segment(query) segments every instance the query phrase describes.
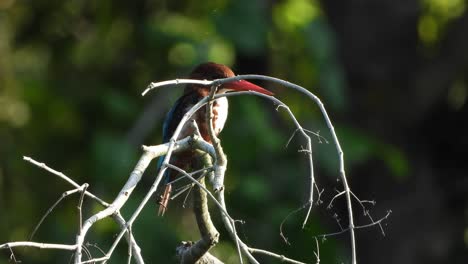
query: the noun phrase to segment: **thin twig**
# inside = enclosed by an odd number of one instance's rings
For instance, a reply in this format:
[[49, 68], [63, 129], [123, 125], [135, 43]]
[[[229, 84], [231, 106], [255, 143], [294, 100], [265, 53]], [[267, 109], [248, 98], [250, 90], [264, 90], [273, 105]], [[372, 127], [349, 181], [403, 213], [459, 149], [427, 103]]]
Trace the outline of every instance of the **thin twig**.
[[304, 264], [306, 263], [302, 262], [292, 259], [288, 258], [283, 255], [281, 255], [268, 251], [260, 249], [254, 248], [249, 248], [249, 252], [253, 253], [254, 254], [260, 254], [265, 255], [276, 258], [282, 262], [297, 264]]
[[341, 191], [343, 192], [339, 192], [332, 198], [327, 207], [329, 209], [333, 207], [333, 203], [335, 199], [344, 194], [345, 194], [345, 191]]
[[[81, 186], [75, 182], [70, 178], [61, 172], [55, 170], [49, 167], [44, 163], [39, 162], [29, 157], [24, 156], [23, 159], [63, 179], [69, 183], [73, 186], [78, 188], [70, 192], [74, 193], [78, 191]], [[144, 263], [143, 259], [141, 255], [141, 250], [134, 238], [132, 234], [128, 234], [127, 237], [128, 242], [132, 245], [132, 248], [134, 252], [134, 256], [138, 264]], [[121, 228], [125, 229], [127, 224], [119, 212], [117, 211], [112, 214], [112, 218], [119, 224]], [[102, 205], [106, 207], [110, 207], [110, 204], [104, 201], [98, 197], [91, 193], [86, 190], [84, 193], [98, 202]], [[52, 210], [61, 200], [60, 198], [49, 210]], [[35, 245], [42, 245], [42, 243], [31, 242]], [[47, 213], [40, 222], [41, 223], [46, 218]], [[39, 226], [36, 226], [34, 234]], [[64, 194], [66, 197], [67, 195], [65, 192]], [[158, 148], [163, 148], [164, 146]]]
[[[385, 216], [374, 222], [369, 224], [357, 226], [354, 227], [354, 229], [361, 229], [371, 227], [377, 225], [378, 225], [385, 220], [391, 215], [392, 211], [390, 209], [386, 214]], [[351, 230], [350, 229], [349, 227], [345, 229], [342, 229], [341, 231], [330, 233], [318, 235], [314, 236], [314, 238], [320, 238], [324, 239], [328, 237], [339, 235], [347, 232]]]
[[[127, 264], [130, 264], [132, 259], [132, 248], [130, 243], [128, 246], [128, 253]], [[130, 225], [129, 228], [128, 232], [131, 233], [132, 233], [132, 228]]]
[[64, 198], [70, 195], [80, 191], [79, 189], [75, 189], [68, 191], [64, 192], [54, 204], [49, 208], [36, 225], [32, 233], [30, 234], [29, 239], [31, 241], [35, 235], [37, 231], [47, 217], [55, 208]]
[[32, 247], [44, 249], [54, 249], [71, 250], [75, 250], [77, 246], [75, 245], [58, 244], [48, 243], [42, 243], [26, 241], [18, 241], [14, 242], [11, 242], [3, 244], [0, 245], [0, 249], [6, 248], [21, 247]]
[[[26, 156], [23, 156], [23, 160], [27, 161], [61, 178], [66, 181], [70, 184], [78, 189], [80, 188], [80, 185], [75, 182], [61, 172], [55, 170], [49, 167], [44, 163], [38, 162], [31, 158]], [[104, 201], [90, 192], [86, 191], [85, 194], [98, 202], [102, 205], [106, 207], [108, 207], [110, 204]]]
[[314, 254], [316, 257], [316, 264], [319, 264], [320, 262], [320, 253], [318, 240], [315, 236], [314, 240], [315, 238], [316, 246], [316, 251], [317, 249], [316, 253], [314, 250]]
[[103, 255], [105, 255], [105, 252], [95, 243], [91, 243], [87, 242], [86, 245], [88, 247], [92, 247], [96, 249]]
[[[188, 190], [190, 192], [191, 189], [194, 185], [192, 182], [173, 191], [173, 192], [177, 192], [173, 195], [172, 194], [170, 200], [174, 200], [175, 199], [183, 193]], [[207, 174], [212, 171], [212, 169], [206, 171], [196, 179], [199, 181], [205, 177], [206, 175]], [[190, 173], [190, 175], [193, 175], [195, 173]], [[178, 178], [181, 179], [183, 179], [183, 177]], [[187, 199], [186, 197], [184, 200]], [[188, 194], [187, 195], [188, 197]], [[185, 204], [185, 201], [184, 202]]]
[[291, 244], [286, 236], [284, 235], [283, 226], [289, 217], [290, 217], [295, 214], [304, 209], [304, 206], [302, 206], [298, 208], [288, 213], [288, 214], [282, 221], [279, 228], [280, 232], [280, 235], [284, 242], [288, 245], [290, 245]]
[[[371, 215], [369, 211], [364, 205], [364, 203], [369, 203], [373, 205], [375, 205], [375, 201], [365, 200], [361, 200], [352, 192], [351, 191], [352, 196], [356, 199], [361, 206], [363, 211], [364, 216], [366, 216], [370, 219], [371, 223], [374, 223], [373, 217]], [[379, 227], [383, 236], [385, 236], [385, 232], [381, 224], [379, 222]]]
[[88, 259], [92, 259], [93, 258], [91, 253], [89, 249], [88, 249], [86, 245], [83, 246], [83, 251], [84, 251], [86, 256]]
[[79, 217], [79, 227], [81, 230], [82, 226], [82, 208], [83, 200], [86, 190], [87, 189], [89, 185], [88, 183], [84, 183], [80, 189], [81, 194], [79, 200], [77, 208], [78, 209]]
[[204, 186], [196, 179], [194, 178], [188, 173], [184, 170], [176, 166], [171, 164], [167, 164], [167, 168], [175, 170], [182, 174], [190, 180], [196, 185], [208, 194], [208, 195], [212, 200], [218, 207], [226, 217], [228, 217], [230, 221], [234, 221], [228, 213], [222, 206], [220, 203], [208, 189]]
[[194, 184], [192, 184], [189, 188], [185, 197], [184, 198], [182, 205], [183, 208], [185, 208], [186, 203], [188, 199], [190, 193], [193, 188]]
[[13, 260], [14, 263], [18, 263], [22, 262], [17, 260], [13, 251], [12, 248], [9, 247], [10, 253], [11, 253], [10, 256], [10, 260]]

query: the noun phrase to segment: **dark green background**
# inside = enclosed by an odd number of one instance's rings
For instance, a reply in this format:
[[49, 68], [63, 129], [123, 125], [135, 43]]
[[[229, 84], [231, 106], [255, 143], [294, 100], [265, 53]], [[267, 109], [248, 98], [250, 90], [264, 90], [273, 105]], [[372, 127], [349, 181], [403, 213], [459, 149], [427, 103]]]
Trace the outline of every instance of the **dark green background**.
[[[384, 222], [385, 236], [375, 227], [357, 231], [357, 250], [359, 263], [467, 263], [468, 126], [468, 23], [467, 0], [374, 0], [198, 1], [53, 1], [0, 0], [0, 243], [26, 239], [42, 215], [69, 186], [58, 178], [23, 161], [22, 155], [30, 156], [66, 174], [78, 182], [91, 184], [89, 190], [110, 202], [123, 185], [141, 153], [140, 145], [160, 144], [163, 116], [182, 91], [181, 87], [164, 87], [142, 98], [140, 94], [151, 81], [184, 77], [200, 62], [213, 61], [231, 66], [238, 73], [266, 74], [304, 86], [322, 99], [329, 112], [344, 149], [347, 173], [351, 187], [360, 198], [378, 201], [370, 210], [375, 220], [393, 210], [390, 220]], [[305, 229], [299, 228], [305, 212], [290, 216], [283, 228], [292, 245], [285, 244], [279, 234], [279, 223], [293, 210], [301, 205], [306, 195], [307, 159], [298, 150], [305, 143], [297, 137], [286, 147], [294, 126], [284, 113], [264, 99], [244, 96], [230, 99], [230, 117], [221, 138], [230, 162], [226, 177], [226, 197], [232, 216], [247, 221], [238, 227], [240, 236], [246, 243], [314, 264], [315, 235], [339, 231], [335, 213], [343, 226], [348, 225], [342, 198], [331, 210], [325, 209], [332, 196], [343, 187], [338, 180], [337, 158], [332, 145], [313, 137], [316, 172], [324, 203], [315, 208]], [[173, 202], [165, 218], [157, 217], [157, 204], [153, 198], [136, 222], [133, 229], [147, 263], [172, 263], [177, 243], [183, 240], [198, 240], [198, 234], [190, 208], [182, 208], [181, 201]], [[45, 221], [34, 240], [52, 243], [74, 243], [78, 223], [76, 195], [65, 199]], [[256, 82], [272, 91], [291, 108], [305, 127], [331, 140], [317, 107], [302, 95], [274, 84]], [[348, 233], [320, 242], [321, 263], [349, 263]], [[15, 256], [24, 263], [67, 263], [71, 253], [62, 251], [14, 248]], [[118, 229], [111, 220], [104, 220], [94, 226], [86, 240], [106, 251]], [[213, 214], [223, 240], [212, 252], [228, 263], [237, 263], [235, 248], [222, 227], [218, 214]], [[129, 217], [154, 180], [156, 169], [153, 165], [124, 208], [123, 215]], [[126, 245], [122, 243], [109, 263], [125, 263]], [[86, 217], [102, 208], [87, 198], [84, 207]], [[355, 203], [356, 223], [360, 225], [370, 223]], [[1, 250], [0, 263], [8, 263], [9, 250]], [[275, 263], [271, 258], [260, 258], [263, 263]], [[100, 256], [99, 250], [90, 247], [93, 256]]]

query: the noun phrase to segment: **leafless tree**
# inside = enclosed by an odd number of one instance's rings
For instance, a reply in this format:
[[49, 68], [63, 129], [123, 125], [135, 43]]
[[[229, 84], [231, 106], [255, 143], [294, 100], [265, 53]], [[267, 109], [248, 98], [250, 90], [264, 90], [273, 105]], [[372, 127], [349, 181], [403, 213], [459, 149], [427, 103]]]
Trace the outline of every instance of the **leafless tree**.
[[[29, 247], [68, 250], [74, 253], [74, 263], [106, 263], [111, 257], [124, 235], [128, 245], [128, 262], [144, 263], [141, 250], [132, 232], [132, 227], [142, 210], [156, 191], [166, 170], [176, 170], [194, 186], [194, 211], [201, 237], [197, 242], [181, 242], [177, 249], [177, 257], [181, 263], [223, 263], [208, 252], [218, 242], [219, 236], [208, 210], [208, 199], [212, 200], [220, 214], [224, 225], [237, 249], [240, 263], [246, 258], [250, 263], [258, 263], [254, 255], [262, 254], [289, 263], [304, 263], [273, 252], [251, 247], [240, 239], [236, 230], [236, 220], [230, 215], [225, 201], [224, 186], [224, 177], [228, 160], [222, 148], [220, 141], [213, 132], [211, 110], [213, 100], [225, 96], [254, 95], [263, 97], [273, 102], [277, 110], [285, 110], [296, 126], [293, 136], [298, 133], [304, 138], [307, 144], [301, 151], [306, 154], [309, 168], [308, 184], [309, 188], [308, 199], [298, 210], [304, 209], [307, 213], [303, 222], [303, 228], [307, 222], [314, 203], [314, 197], [319, 200], [321, 194], [315, 180], [312, 146], [311, 131], [303, 128], [287, 105], [275, 97], [249, 91], [215, 94], [216, 89], [224, 83], [244, 79], [256, 79], [273, 82], [303, 93], [317, 104], [330, 131], [339, 160], [338, 172], [344, 188], [333, 197], [327, 207], [331, 207], [337, 198], [344, 196], [346, 201], [348, 226], [335, 233], [315, 236], [315, 249], [316, 263], [320, 262], [318, 238], [349, 232], [351, 245], [350, 252], [352, 264], [357, 264], [355, 237], [355, 229], [378, 225], [389, 216], [390, 212], [375, 222], [364, 205], [367, 201], [358, 199], [352, 192], [347, 181], [344, 164], [344, 154], [332, 123], [324, 106], [318, 97], [304, 88], [286, 81], [267, 76], [257, 75], [239, 75], [239, 76], [211, 81], [205, 80], [180, 79], [150, 84], [143, 94], [158, 87], [181, 84], [199, 84], [213, 87], [211, 94], [200, 101], [185, 114], [169, 142], [154, 146], [143, 146], [143, 153], [125, 184], [112, 203], [106, 202], [88, 191], [88, 184], [78, 184], [66, 175], [28, 157], [24, 157], [25, 160], [67, 181], [73, 188], [62, 195], [43, 218], [39, 224], [62, 199], [74, 193], [80, 193], [78, 205], [79, 218], [77, 222], [79, 227], [74, 244], [55, 244], [26, 241], [9, 242], [0, 245], [0, 249], [9, 249], [12, 253], [12, 258], [15, 258], [12, 247]], [[86, 236], [96, 222], [109, 217], [120, 225], [120, 231], [110, 248], [99, 257], [90, 256], [86, 249]], [[119, 211], [128, 200], [151, 162], [159, 156], [165, 156], [164, 161], [151, 187], [129, 219], [124, 219]], [[188, 172], [170, 163], [171, 154], [190, 149], [208, 154], [203, 168], [192, 172]], [[191, 116], [203, 107], [207, 107], [207, 119], [212, 144], [204, 141], [198, 133], [186, 138], [177, 140], [183, 126], [188, 122], [198, 131], [196, 123], [189, 121]], [[83, 221], [81, 206], [85, 197], [91, 198], [105, 208]], [[358, 201], [364, 212], [370, 219], [370, 223], [362, 226], [354, 225], [352, 199]], [[211, 186], [212, 192], [205, 184], [205, 178]], [[83, 254], [87, 254], [87, 260], [83, 260]], [[211, 174], [213, 177], [204, 177]]]

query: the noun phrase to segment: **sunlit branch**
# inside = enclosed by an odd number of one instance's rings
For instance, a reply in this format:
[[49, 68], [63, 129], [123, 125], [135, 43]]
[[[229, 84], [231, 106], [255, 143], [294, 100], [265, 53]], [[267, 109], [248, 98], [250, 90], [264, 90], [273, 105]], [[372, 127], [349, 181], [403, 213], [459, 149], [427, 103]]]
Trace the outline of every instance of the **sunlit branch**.
[[[49, 167], [44, 163], [39, 162], [29, 157], [24, 156], [23, 159], [63, 179], [76, 188], [77, 193], [79, 191], [92, 198], [98, 202], [102, 205], [108, 208], [111, 205], [98, 197], [93, 194], [89, 192], [84, 188], [86, 185], [81, 186], [63, 173], [53, 169]], [[141, 255], [141, 250], [134, 238], [132, 233], [127, 234], [127, 241], [132, 247], [133, 254], [135, 259], [137, 263], [144, 263], [143, 259]], [[49, 210], [40, 221], [34, 230], [31, 236], [32, 237], [37, 230], [38, 227], [54, 207], [66, 196], [70, 194], [76, 192], [73, 190], [65, 193]], [[126, 222], [121, 215], [119, 211], [116, 211], [111, 217], [119, 224], [122, 229], [126, 229]], [[30, 242], [37, 243], [32, 245], [42, 245], [43, 243]], [[81, 226], [79, 230], [82, 230]]]

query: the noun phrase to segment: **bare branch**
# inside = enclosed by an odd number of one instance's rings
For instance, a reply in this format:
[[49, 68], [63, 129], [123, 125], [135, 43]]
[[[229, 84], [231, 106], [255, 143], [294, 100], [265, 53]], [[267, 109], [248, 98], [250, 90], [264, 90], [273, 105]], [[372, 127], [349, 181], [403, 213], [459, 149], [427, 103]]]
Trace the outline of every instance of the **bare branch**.
[[[61, 172], [55, 170], [49, 167], [44, 163], [42, 163], [38, 162], [31, 158], [26, 156], [23, 156], [23, 160], [27, 161], [51, 173], [61, 178], [69, 183], [78, 189], [80, 188], [80, 185], [75, 182]], [[98, 202], [102, 205], [108, 208], [109, 204], [91, 193], [87, 191], [84, 193]]]
[[[33, 232], [31, 238], [37, 230], [39, 226], [45, 218], [62, 199], [67, 196], [73, 193], [80, 191], [81, 186], [75, 182], [70, 178], [61, 172], [55, 170], [49, 167], [45, 164], [37, 161], [29, 157], [24, 156], [23, 159], [63, 179], [75, 187], [77, 188], [71, 191], [65, 192], [62, 196], [48, 211], [43, 217], [38, 224]], [[128, 242], [132, 247], [134, 257], [138, 264], [144, 263], [143, 259], [141, 255], [141, 250], [134, 238], [133, 234], [129, 233], [126, 237]], [[126, 228], [127, 224], [121, 215], [117, 210], [111, 217], [119, 224], [122, 229]], [[109, 204], [93, 194], [85, 190], [84, 189], [84, 194], [92, 198], [98, 202], [102, 205], [106, 207], [111, 206]], [[44, 243], [30, 242], [35, 244], [33, 245], [40, 245]]]
[[[193, 247], [194, 246], [192, 242], [188, 241], [182, 241], [182, 243], [177, 247], [176, 252], [176, 256], [179, 260], [182, 256], [186, 256], [188, 254], [187, 251], [190, 251]], [[224, 264], [220, 260], [215, 257], [208, 252], [206, 252], [197, 262], [194, 263], [198, 264]], [[182, 259], [181, 263], [193, 263], [195, 262], [186, 262]]]
[[314, 250], [314, 254], [316, 257], [316, 264], [319, 264], [320, 262], [320, 252], [319, 247], [318, 240], [315, 236], [314, 240], [315, 238], [316, 246], [316, 251], [317, 249], [316, 253]]
[[[373, 217], [371, 215], [369, 211], [365, 206], [364, 203], [369, 203], [373, 205], [375, 205], [375, 201], [364, 200], [360, 200], [353, 192], [351, 192], [352, 196], [356, 199], [361, 206], [363, 211], [364, 216], [368, 216], [369, 220], [370, 218], [371, 223], [374, 223]], [[385, 232], [381, 224], [379, 222], [379, 227], [383, 236], [385, 236]]]
[[[84, 223], [82, 228], [76, 238], [77, 248], [75, 254], [75, 262], [80, 264], [82, 255], [81, 251], [84, 239], [88, 231], [94, 223], [119, 211], [120, 209], [126, 202], [136, 186], [139, 182], [144, 172], [154, 158], [166, 154], [166, 159], [174, 151], [179, 151], [191, 148], [193, 138], [188, 137], [177, 142], [174, 140], [168, 143], [152, 147], [143, 147], [144, 152], [131, 174], [129, 178], [111, 205], [107, 208], [88, 218]], [[144, 206], [153, 194], [155, 191], [162, 177], [162, 172], [166, 168], [163, 168], [158, 175], [156, 180], [141, 203], [132, 216], [126, 223], [126, 227], [122, 229], [109, 250], [107, 254], [108, 258], [111, 256], [120, 240], [135, 220]]]
[[80, 187], [80, 189], [81, 195], [79, 200], [77, 208], [79, 213], [79, 228], [82, 229], [82, 206], [85, 193], [87, 188], [88, 188], [89, 184], [85, 183]]
[[[227, 159], [221, 146], [220, 141], [217, 137], [214, 131], [213, 120], [213, 106], [214, 98], [218, 85], [212, 85], [210, 93], [208, 97], [209, 102], [206, 106], [206, 119], [208, 123], [208, 130], [210, 138], [216, 153], [215, 167], [213, 182], [213, 187], [215, 191], [222, 195], [224, 194], [224, 177], [227, 166]], [[239, 240], [236, 231], [235, 226], [235, 222], [230, 218], [231, 229], [228, 231], [232, 231], [231, 234], [234, 239], [238, 253], [240, 262], [242, 264], [243, 262]], [[250, 253], [244, 249], [244, 251], [249, 259], [256, 261]], [[227, 210], [224, 204], [224, 196], [221, 203], [223, 205], [221, 206], [227, 214]], [[227, 222], [225, 220], [225, 227]], [[223, 219], [227, 219], [224, 216]]]
[[0, 249], [18, 247], [33, 247], [43, 249], [52, 249], [71, 250], [69, 251], [75, 250], [77, 246], [75, 245], [56, 244], [46, 243], [42, 243], [26, 241], [19, 241], [15, 242], [11, 242], [3, 244], [0, 245]]
[[[143, 148], [145, 152], [135, 168], [126, 184], [113, 203], [113, 209], [108, 211], [104, 210], [92, 217], [88, 219], [88, 226], [85, 221], [84, 228], [88, 229], [98, 220], [102, 219], [123, 206], [131, 192], [126, 191], [129, 187], [132, 191], [136, 185], [140, 180], [143, 173], [149, 164], [150, 161], [156, 157], [166, 155], [157, 176], [150, 189], [128, 221], [126, 226], [131, 226], [156, 190], [167, 168], [171, 156], [174, 151], [179, 151], [190, 148], [196, 148], [214, 156], [213, 146], [197, 136], [190, 137], [177, 141], [175, 140], [178, 138], [182, 128], [189, 119], [200, 107], [204, 105], [205, 102], [199, 102], [183, 116], [169, 143], [163, 144], [156, 146], [148, 147], [144, 146]], [[123, 236], [127, 231], [126, 229], [122, 229], [115, 239], [111, 247], [108, 251], [107, 256], [111, 256]], [[84, 235], [82, 235], [77, 237], [77, 244], [83, 244]], [[151, 155], [144, 157], [147, 153], [151, 153]]]
[[345, 194], [345, 191], [341, 191], [343, 192], [339, 192], [332, 198], [327, 207], [329, 209], [333, 207], [333, 204], [334, 200], [344, 194]]
[[173, 169], [181, 173], [186, 177], [189, 179], [196, 185], [208, 194], [208, 195], [218, 207], [222, 212], [225, 216], [229, 218], [229, 221], [234, 221], [222, 205], [206, 187], [207, 186], [202, 185], [199, 181], [194, 178], [188, 173], [184, 170], [178, 167], [171, 164], [167, 164], [167, 168]]
[[280, 235], [284, 242], [288, 245], [290, 245], [291, 244], [286, 236], [284, 235], [283, 226], [289, 217], [290, 217], [295, 214], [304, 209], [304, 206], [302, 206], [290, 212], [282, 221], [279, 228], [280, 232]]
[[[386, 215], [378, 220], [369, 224], [357, 226], [354, 227], [354, 229], [361, 229], [371, 227], [377, 225], [379, 225], [391, 215], [392, 211], [390, 210], [388, 211], [387, 211]], [[337, 232], [324, 234], [320, 235], [314, 236], [314, 238], [320, 238], [324, 239], [328, 237], [339, 235], [347, 232], [351, 230], [350, 229], [349, 227], [347, 228]]]
[[142, 92], [142, 96], [144, 96], [151, 90], [155, 88], [169, 85], [188, 84], [194, 84], [209, 85], [213, 83], [212, 81], [204, 80], [183, 79], [176, 79], [174, 80], [164, 81], [155, 83], [153, 82], [146, 88], [144, 92]]
[[[317, 204], [321, 201], [320, 197], [323, 191], [320, 191], [315, 180], [312, 153], [312, 141], [309, 134], [317, 136], [321, 144], [321, 139], [327, 140], [318, 134], [303, 128], [297, 120], [287, 105], [274, 97], [250, 91], [214, 95], [216, 87], [229, 82], [247, 79], [255, 79], [271, 81], [299, 91], [305, 94], [318, 105], [332, 136], [339, 160], [339, 174], [344, 190], [333, 197], [328, 207], [332, 206], [335, 199], [343, 195], [345, 195], [349, 221], [347, 228], [335, 233], [318, 236], [323, 238], [349, 231], [351, 243], [351, 264], [356, 264], [355, 229], [369, 227], [380, 223], [389, 216], [390, 212], [383, 218], [374, 222], [364, 205], [367, 201], [361, 201], [352, 193], [348, 185], [344, 167], [344, 155], [333, 126], [326, 110], [319, 98], [309, 91], [302, 87], [273, 77], [258, 75], [242, 75], [238, 76], [210, 81], [181, 79], [150, 84], [142, 95], [155, 88], [168, 85], [194, 83], [213, 87], [210, 96], [202, 99], [183, 116], [170, 141], [165, 144], [149, 147], [143, 146], [144, 152], [122, 189], [111, 204], [109, 204], [87, 191], [87, 184], [80, 186], [62, 173], [54, 170], [41, 163], [35, 161], [28, 157], [24, 157], [25, 160], [56, 175], [77, 188], [65, 193], [49, 210], [39, 223], [39, 226], [43, 220], [64, 197], [76, 192], [82, 192], [78, 204], [80, 226], [75, 245], [48, 244], [32, 242], [17, 242], [2, 244], [0, 248], [20, 246], [26, 246], [42, 248], [53, 248], [71, 250], [75, 251], [75, 263], [81, 263], [106, 262], [111, 256], [122, 237], [126, 234], [129, 245], [128, 262], [130, 262], [133, 255], [137, 263], [143, 263], [139, 248], [134, 239], [131, 231], [133, 223], [156, 190], [167, 168], [168, 169], [182, 170], [170, 164], [171, 155], [175, 152], [191, 148], [200, 150], [209, 154], [214, 160], [214, 167], [199, 172], [205, 174], [214, 172], [214, 177], [209, 178], [217, 195], [217, 199], [192, 176], [196, 174], [184, 172], [184, 176], [191, 180], [193, 184], [199, 186], [199, 192], [206, 195], [213, 199], [220, 210], [223, 223], [236, 244], [239, 254], [240, 262], [243, 262], [241, 253], [247, 257], [251, 263], [258, 263], [251, 253], [264, 254], [291, 263], [303, 263], [268, 251], [250, 248], [238, 237], [234, 220], [230, 217], [226, 208], [224, 193], [224, 177], [227, 165], [227, 159], [220, 144], [219, 140], [214, 133], [212, 125], [212, 102], [218, 98], [246, 94], [253, 94], [270, 100], [280, 108], [284, 108], [297, 128], [288, 141], [288, 145], [298, 131], [308, 143], [301, 151], [307, 156], [309, 168], [309, 187], [308, 200], [299, 208], [289, 214], [280, 226], [280, 231], [282, 236], [282, 225], [289, 216], [303, 209], [307, 209], [306, 215], [302, 224], [303, 229], [307, 223], [314, 203], [314, 189], [317, 189]], [[109, 216], [113, 217], [122, 228], [110, 248], [104, 256], [83, 261], [81, 260], [83, 252], [92, 258], [84, 243], [88, 231], [96, 222]], [[127, 201], [134, 189], [141, 179], [142, 175], [152, 160], [160, 155], [165, 155], [162, 165], [150, 189], [130, 218], [127, 222], [121, 216], [119, 210]], [[193, 114], [205, 105], [207, 109], [209, 133], [213, 146], [196, 135], [192, 137], [178, 140], [181, 131], [185, 124], [191, 120]], [[82, 223], [82, 205], [85, 194], [102, 204], [105, 208]], [[355, 226], [354, 223], [351, 199], [351, 195], [357, 199], [363, 209], [365, 215], [368, 215], [372, 223], [367, 225]], [[320, 263], [318, 242], [316, 238], [317, 252], [313, 252]], [[37, 226], [33, 233], [37, 232]]]
[[300, 86], [280, 79], [267, 76], [259, 75], [242, 75], [236, 77], [217, 80], [217, 82], [222, 83], [242, 79], [258, 79], [272, 81], [283, 85], [301, 92], [305, 94], [317, 104], [321, 111], [323, 116], [332, 136], [336, 149], [339, 159], [339, 167], [340, 177], [343, 183], [344, 189], [346, 192], [346, 198], [348, 214], [350, 236], [351, 248], [351, 260], [352, 264], [357, 264], [356, 253], [356, 246], [354, 228], [354, 219], [349, 185], [348, 185], [345, 171], [344, 160], [344, 154], [342, 150], [341, 145], [336, 134], [334, 127], [322, 102], [318, 97], [306, 89]]
[[281, 255], [268, 251], [260, 249], [253, 248], [249, 248], [249, 251], [254, 254], [261, 254], [266, 255], [271, 257], [276, 258], [282, 262], [297, 264], [305, 264], [305, 262], [302, 262], [298, 261], [288, 258], [283, 255]]
[[12, 248], [9, 248], [11, 254], [10, 255], [10, 260], [11, 260], [15, 263], [19, 263], [22, 262], [17, 260], [13, 251]]
[[[196, 219], [199, 230], [200, 231], [201, 239], [195, 243], [185, 243], [183, 248], [184, 250], [179, 252], [183, 254], [178, 254], [182, 264], [189, 263], [199, 263], [202, 258], [207, 254], [209, 250], [217, 244], [219, 240], [219, 233], [212, 222], [208, 207], [207, 194], [204, 189], [203, 191], [198, 185], [194, 187], [193, 204], [193, 209]], [[200, 186], [204, 186], [204, 179], [200, 179]]]
[[[235, 92], [223, 94], [212, 95], [205, 98], [198, 102], [190, 111], [185, 114], [176, 131], [177, 132], [187, 120], [183, 120], [189, 116], [190, 116], [199, 109], [203, 105], [207, 103], [206, 101], [223, 97], [246, 94], [254, 94], [271, 100], [277, 104], [283, 106], [288, 112], [296, 125], [300, 130], [305, 138], [306, 138], [308, 143], [306, 152], [309, 156], [310, 178], [310, 191], [309, 200], [303, 207], [308, 206], [308, 211], [302, 227], [304, 227], [309, 216], [313, 202], [313, 189], [316, 184], [313, 172], [312, 151], [312, 146], [310, 137], [308, 136], [287, 106], [274, 97], [250, 91], [246, 92]], [[248, 248], [235, 234], [235, 225], [223, 217], [223, 222], [235, 241], [239, 241], [240, 246], [244, 254]], [[192, 80], [198, 84], [209, 85], [216, 86], [223, 83], [236, 80], [242, 79], [243, 76], [236, 76], [238, 77], [215, 80], [211, 82], [209, 81], [203, 81], [201, 84], [199, 80]], [[215, 190], [219, 189], [218, 198], [225, 210], [223, 186], [219, 181], [214, 183]], [[169, 81], [157, 83], [152, 83], [149, 87], [156, 87], [174, 84], [180, 84], [179, 80], [175, 81]], [[219, 150], [215, 147], [217, 151], [216, 156], [218, 159], [225, 156], [224, 154], [220, 155]], [[257, 263], [255, 259], [247, 255], [251, 262]], [[212, 142], [217, 143], [216, 139], [213, 139], [213, 134], [211, 131]], [[193, 83], [185, 79], [183, 83]], [[217, 169], [225, 169], [225, 167], [221, 165]], [[163, 165], [169, 159], [166, 155], [166, 159]], [[224, 171], [220, 174], [224, 176]], [[215, 176], [215, 180], [220, 178]], [[212, 129], [212, 125], [208, 127]], [[216, 165], [215, 167], [215, 175], [216, 173]], [[149, 90], [147, 89], [144, 94]], [[177, 136], [174, 135], [173, 138]]]
[[76, 193], [80, 191], [79, 189], [72, 189], [74, 190], [67, 191], [62, 194], [59, 198], [46, 212], [35, 227], [33, 231], [29, 237], [29, 240], [32, 240], [35, 234], [43, 222], [47, 217], [60, 202], [66, 197], [72, 194]]

